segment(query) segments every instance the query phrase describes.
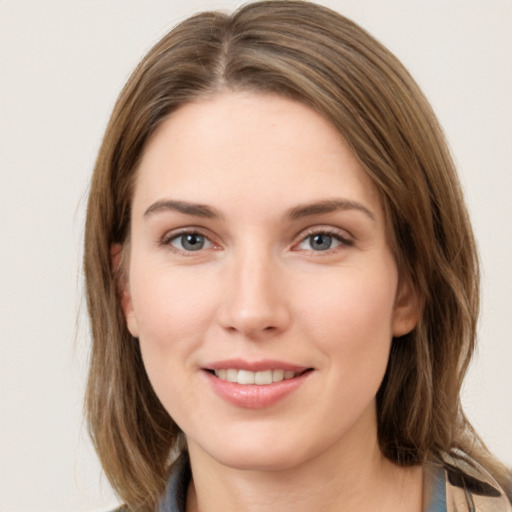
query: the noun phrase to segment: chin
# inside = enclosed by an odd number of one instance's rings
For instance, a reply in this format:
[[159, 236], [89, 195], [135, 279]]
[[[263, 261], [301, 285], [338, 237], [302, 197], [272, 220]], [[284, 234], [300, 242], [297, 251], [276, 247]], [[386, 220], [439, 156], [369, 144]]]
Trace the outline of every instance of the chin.
[[270, 435], [255, 435], [249, 432], [243, 435], [230, 435], [226, 433], [219, 439], [212, 443], [215, 437], [209, 439], [207, 443], [202, 444], [191, 447], [189, 441], [189, 449], [195, 450], [197, 448], [222, 465], [235, 469], [251, 471], [278, 471], [287, 470], [299, 465], [308, 455], [296, 447], [304, 443], [293, 443], [289, 435], [283, 438], [274, 432]]
[[217, 457], [218, 462], [228, 467], [235, 469], [249, 471], [265, 471], [265, 472], [289, 470], [299, 465], [302, 457], [297, 457], [297, 453], [281, 453], [281, 451], [276, 452], [275, 449], [268, 450], [253, 448], [236, 451], [231, 450], [229, 454], [224, 452]]

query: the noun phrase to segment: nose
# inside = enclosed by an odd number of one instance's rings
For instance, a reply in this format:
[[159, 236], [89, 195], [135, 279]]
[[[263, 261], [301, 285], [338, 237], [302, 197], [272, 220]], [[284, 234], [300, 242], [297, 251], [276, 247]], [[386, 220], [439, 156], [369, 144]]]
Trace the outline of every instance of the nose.
[[278, 262], [270, 255], [252, 251], [250, 254], [240, 255], [232, 260], [225, 284], [222, 303], [219, 312], [219, 321], [223, 328], [232, 333], [237, 333], [248, 339], [257, 340], [272, 337], [282, 332], [288, 327], [290, 320], [290, 312], [283, 273]]

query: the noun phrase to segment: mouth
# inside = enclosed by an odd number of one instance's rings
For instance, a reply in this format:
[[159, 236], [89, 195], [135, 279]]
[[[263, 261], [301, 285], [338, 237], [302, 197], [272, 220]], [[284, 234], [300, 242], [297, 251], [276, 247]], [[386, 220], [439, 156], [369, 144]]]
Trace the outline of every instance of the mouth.
[[291, 380], [313, 370], [312, 368], [302, 369], [304, 370], [296, 371], [280, 368], [257, 371], [253, 371], [244, 369], [230, 368], [221, 368], [217, 369], [206, 369], [206, 371], [223, 381], [243, 385], [256, 385], [263, 386], [268, 385], [286, 380]]
[[315, 371], [312, 367], [301, 366], [284, 361], [270, 360], [249, 361], [241, 359], [231, 359], [209, 363], [200, 369], [214, 392], [225, 401], [234, 406], [247, 409], [260, 409], [270, 407], [280, 402], [290, 395], [295, 395], [310, 378]]

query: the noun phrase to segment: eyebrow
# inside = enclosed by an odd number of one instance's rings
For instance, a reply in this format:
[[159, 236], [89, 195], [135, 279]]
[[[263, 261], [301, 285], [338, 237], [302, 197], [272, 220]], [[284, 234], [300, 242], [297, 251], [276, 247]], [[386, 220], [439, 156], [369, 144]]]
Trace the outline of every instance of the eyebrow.
[[[302, 219], [307, 217], [331, 213], [338, 211], [355, 210], [360, 211], [372, 220], [376, 220], [374, 214], [362, 204], [355, 201], [343, 199], [330, 199], [296, 206], [287, 211], [286, 217], [294, 221]], [[187, 215], [211, 219], [223, 219], [222, 213], [210, 206], [202, 204], [176, 200], [167, 199], [157, 201], [147, 208], [144, 213], [144, 217], [148, 217], [163, 211], [175, 211]]]
[[223, 217], [216, 209], [206, 205], [184, 201], [167, 199], [165, 200], [160, 200], [150, 205], [144, 213], [145, 218], [164, 211], [174, 211], [188, 215], [204, 218], [213, 219], [222, 219]]
[[355, 210], [362, 212], [372, 220], [375, 221], [375, 217], [374, 213], [362, 204], [355, 201], [343, 199], [330, 199], [326, 200], [297, 206], [289, 210], [287, 214], [288, 218], [292, 220], [299, 220], [306, 217], [330, 213], [338, 211]]

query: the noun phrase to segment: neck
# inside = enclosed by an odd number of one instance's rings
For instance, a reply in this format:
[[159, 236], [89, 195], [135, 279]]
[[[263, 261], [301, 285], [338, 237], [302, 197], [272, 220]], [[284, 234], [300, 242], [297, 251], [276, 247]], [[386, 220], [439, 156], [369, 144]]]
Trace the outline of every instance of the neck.
[[278, 510], [282, 512], [308, 512], [312, 510], [354, 512], [364, 510], [419, 512], [422, 507], [422, 467], [404, 468], [396, 465], [383, 457], [378, 446], [376, 432], [371, 432], [356, 445], [351, 438], [345, 443], [336, 443], [320, 454], [298, 464], [271, 470], [253, 469], [242, 469], [221, 463], [212, 458], [193, 443], [189, 442], [189, 449], [193, 479], [188, 491], [187, 512], [267, 512]]

